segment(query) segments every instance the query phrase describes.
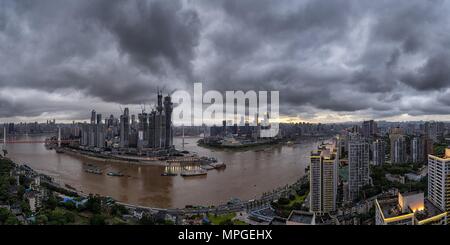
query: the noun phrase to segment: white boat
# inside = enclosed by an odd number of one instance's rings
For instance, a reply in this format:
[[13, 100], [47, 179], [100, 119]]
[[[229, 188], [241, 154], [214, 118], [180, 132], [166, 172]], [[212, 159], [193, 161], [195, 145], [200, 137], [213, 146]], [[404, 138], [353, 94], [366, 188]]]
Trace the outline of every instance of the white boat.
[[195, 170], [193, 171], [182, 171], [180, 175], [184, 177], [188, 177], [197, 176], [207, 175], [207, 171], [203, 170]]

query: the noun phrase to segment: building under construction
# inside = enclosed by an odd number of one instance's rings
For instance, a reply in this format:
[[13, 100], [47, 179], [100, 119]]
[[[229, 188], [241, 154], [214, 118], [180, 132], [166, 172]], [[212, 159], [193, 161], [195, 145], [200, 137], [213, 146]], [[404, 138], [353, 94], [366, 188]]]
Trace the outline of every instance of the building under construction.
[[149, 149], [168, 149], [173, 148], [173, 131], [172, 118], [173, 104], [170, 96], [163, 97], [162, 93], [158, 91], [157, 96], [157, 103], [156, 108], [153, 108], [150, 113], [146, 113], [145, 110], [138, 114], [138, 120], [136, 123], [134, 114], [130, 116], [129, 109], [125, 107], [119, 120], [115, 119], [112, 115], [103, 122], [101, 114], [96, 114], [95, 109], [91, 113], [91, 124], [85, 123], [81, 126], [81, 146], [103, 148], [107, 147], [112, 148], [137, 148], [138, 150]]

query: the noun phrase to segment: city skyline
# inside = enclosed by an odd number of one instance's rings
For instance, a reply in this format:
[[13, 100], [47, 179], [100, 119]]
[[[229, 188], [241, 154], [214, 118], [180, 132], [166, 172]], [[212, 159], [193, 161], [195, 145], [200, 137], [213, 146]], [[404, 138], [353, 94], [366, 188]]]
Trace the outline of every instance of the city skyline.
[[118, 112], [118, 104], [138, 112], [141, 104], [154, 104], [151, 95], [159, 88], [164, 88], [165, 93], [190, 88], [195, 81], [203, 81], [206, 88], [220, 91], [265, 89], [280, 91], [280, 114], [283, 121], [328, 122], [345, 122], [371, 119], [392, 121], [429, 120], [448, 121], [450, 106], [450, 62], [447, 48], [450, 38], [448, 29], [450, 4], [444, 1], [398, 1], [394, 6], [390, 2], [352, 1], [341, 2], [335, 1], [219, 1], [214, 3], [207, 1], [39, 1], [6, 1], [0, 2], [0, 60], [3, 65], [0, 69], [0, 122], [41, 121], [54, 118], [60, 121], [85, 120], [89, 118], [87, 111], [94, 109], [109, 113]]

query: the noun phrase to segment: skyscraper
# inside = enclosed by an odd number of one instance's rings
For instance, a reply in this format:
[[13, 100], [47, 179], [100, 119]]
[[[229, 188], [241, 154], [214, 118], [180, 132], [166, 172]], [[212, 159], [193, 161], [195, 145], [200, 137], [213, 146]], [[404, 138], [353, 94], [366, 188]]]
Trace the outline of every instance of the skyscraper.
[[153, 109], [149, 115], [149, 147], [154, 148], [156, 147], [156, 141], [157, 143], [156, 136], [156, 111], [154, 110]]
[[411, 155], [411, 161], [414, 163], [420, 163], [424, 161], [425, 143], [424, 138], [420, 136], [416, 136], [412, 138], [411, 143], [410, 149]]
[[173, 143], [172, 120], [173, 103], [171, 102], [171, 98], [170, 96], [166, 96], [164, 99], [164, 103], [165, 121], [165, 128], [164, 126], [165, 134], [165, 148], [169, 148]]
[[428, 156], [428, 199], [435, 205], [444, 211], [450, 211], [450, 148], [445, 149], [445, 155], [442, 157], [431, 155]]
[[406, 143], [403, 129], [399, 128], [391, 128], [390, 130], [389, 137], [391, 146], [390, 147], [390, 153], [391, 163], [395, 164], [399, 163], [403, 163], [407, 161], [406, 152]]
[[143, 148], [141, 147], [146, 147], [148, 142], [148, 117], [146, 112], [145, 114], [144, 110], [142, 113], [138, 114], [138, 121], [139, 119], [138, 126], [138, 147]]
[[369, 184], [369, 153], [370, 147], [368, 142], [360, 137], [357, 133], [350, 136], [349, 145], [348, 161], [349, 167], [349, 181], [348, 186], [349, 192], [349, 199], [353, 200], [357, 199], [360, 195], [360, 191], [363, 186]]
[[103, 123], [101, 114], [96, 114], [95, 110], [92, 110], [91, 117], [91, 123], [88, 125], [86, 124], [81, 127], [81, 145], [84, 146], [104, 148], [106, 144], [115, 145], [117, 142], [114, 137], [119, 136], [119, 147], [124, 148], [139, 148], [140, 151], [146, 148], [151, 148], [160, 150], [166, 150], [173, 147], [173, 135], [172, 120], [173, 104], [170, 96], [162, 97], [162, 93], [158, 92], [158, 103], [156, 109], [152, 109], [151, 113], [146, 114], [143, 110], [136, 119], [135, 115], [130, 115], [129, 108], [124, 108], [122, 115], [120, 115], [120, 120], [118, 120], [112, 115]]
[[[102, 114], [97, 114], [97, 123], [95, 126], [95, 146], [99, 148], [101, 148], [105, 147], [105, 129], [102, 120]], [[90, 125], [93, 127], [94, 127], [94, 125]]]
[[97, 111], [93, 110], [91, 112], [91, 124], [95, 124], [96, 122], [96, 112]]
[[332, 212], [336, 210], [337, 189], [338, 179], [338, 159], [335, 146], [329, 145], [321, 145], [317, 151], [311, 153], [310, 160], [310, 211], [319, 215]]
[[363, 137], [368, 138], [376, 136], [377, 132], [377, 125], [375, 121], [373, 120], [369, 120], [371, 121], [364, 121], [362, 127], [362, 132], [361, 132]]
[[380, 139], [378, 139], [374, 141], [372, 145], [372, 157], [373, 165], [380, 166], [384, 164], [385, 160], [385, 151], [386, 145], [384, 141]]
[[130, 126], [129, 109], [127, 108], [124, 109], [124, 113], [120, 118], [120, 147], [129, 147]]
[[393, 138], [393, 140], [391, 140], [391, 163], [395, 164], [399, 164], [404, 163], [407, 161], [406, 150], [406, 141], [404, 137], [405, 136], [400, 136], [396, 138]]
[[103, 123], [102, 122], [102, 114], [97, 114], [96, 120], [97, 119], [96, 123], [99, 124]]
[[445, 129], [445, 126], [443, 122], [428, 122], [424, 124], [425, 128], [425, 133], [427, 134], [428, 138], [432, 140], [433, 142], [434, 143], [438, 142], [442, 137]]

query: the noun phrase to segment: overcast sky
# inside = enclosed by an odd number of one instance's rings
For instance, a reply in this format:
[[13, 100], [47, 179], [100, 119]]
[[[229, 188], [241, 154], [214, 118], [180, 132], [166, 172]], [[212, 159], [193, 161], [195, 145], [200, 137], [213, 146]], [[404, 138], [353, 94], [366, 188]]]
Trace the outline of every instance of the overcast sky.
[[280, 90], [281, 115], [294, 120], [317, 122], [335, 122], [368, 119], [387, 120], [450, 120], [450, 1], [433, 0], [366, 0], [313, 0], [309, 1], [259, 0], [116, 1], [108, 0], [0, 0], [0, 121], [43, 121], [53, 118], [60, 120], [81, 120], [89, 118], [91, 108], [106, 115], [120, 113], [119, 105], [127, 106], [136, 113], [142, 104], [153, 104], [158, 86], [168, 93], [176, 89], [192, 89], [192, 82], [203, 82], [205, 89], [226, 90]]

